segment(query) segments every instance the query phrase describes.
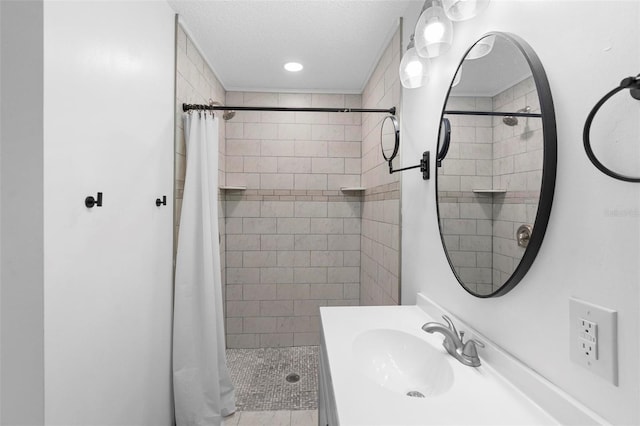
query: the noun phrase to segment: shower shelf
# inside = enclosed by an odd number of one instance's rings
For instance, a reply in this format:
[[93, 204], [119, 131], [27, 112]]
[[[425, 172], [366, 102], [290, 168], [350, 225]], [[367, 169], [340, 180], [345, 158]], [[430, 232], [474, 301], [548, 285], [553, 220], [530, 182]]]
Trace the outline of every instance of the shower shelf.
[[481, 193], [498, 194], [502, 194], [507, 192], [506, 189], [473, 189], [472, 192], [475, 193]]
[[364, 191], [367, 189], [364, 187], [341, 187], [340, 190], [343, 191]]
[[219, 189], [222, 190], [230, 190], [243, 191], [247, 189], [246, 186], [220, 186]]

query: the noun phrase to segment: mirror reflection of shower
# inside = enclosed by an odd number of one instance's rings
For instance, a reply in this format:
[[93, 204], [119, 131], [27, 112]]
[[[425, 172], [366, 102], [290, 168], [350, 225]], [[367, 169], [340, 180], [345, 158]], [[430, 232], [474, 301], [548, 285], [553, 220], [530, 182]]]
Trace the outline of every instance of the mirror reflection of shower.
[[[519, 121], [518, 118], [519, 117], [507, 115], [503, 117], [503, 123], [507, 125], [512, 127], [517, 125]], [[528, 113], [531, 111], [531, 107], [527, 106], [523, 108], [516, 111], [516, 113]]]
[[[529, 122], [528, 117], [524, 117], [525, 119], [524, 126], [520, 135], [520, 139], [525, 140], [532, 136], [532, 131], [529, 126]], [[503, 123], [511, 127], [518, 125], [519, 121], [518, 117], [509, 115], [503, 117]], [[529, 106], [525, 106], [525, 107], [516, 111], [516, 113], [528, 113], [533, 109]]]

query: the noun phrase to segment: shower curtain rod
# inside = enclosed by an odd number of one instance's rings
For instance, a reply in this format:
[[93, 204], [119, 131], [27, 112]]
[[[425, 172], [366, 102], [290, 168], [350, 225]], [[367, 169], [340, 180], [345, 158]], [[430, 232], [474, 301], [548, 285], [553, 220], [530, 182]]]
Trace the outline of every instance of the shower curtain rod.
[[541, 118], [543, 114], [539, 113], [515, 112], [504, 112], [482, 111], [472, 111], [464, 110], [466, 111], [454, 110], [445, 110], [443, 114], [456, 115], [471, 115], [494, 116], [502, 116], [525, 117], [530, 117]]
[[191, 110], [224, 110], [247, 111], [278, 111], [301, 112], [335, 112], [339, 113], [352, 112], [379, 113], [387, 113], [392, 115], [396, 115], [396, 108], [394, 107], [387, 109], [375, 109], [353, 108], [318, 108], [314, 107], [304, 108], [278, 107], [264, 107], [242, 106], [218, 106], [198, 104], [189, 104], [183, 103], [182, 107], [184, 112]]

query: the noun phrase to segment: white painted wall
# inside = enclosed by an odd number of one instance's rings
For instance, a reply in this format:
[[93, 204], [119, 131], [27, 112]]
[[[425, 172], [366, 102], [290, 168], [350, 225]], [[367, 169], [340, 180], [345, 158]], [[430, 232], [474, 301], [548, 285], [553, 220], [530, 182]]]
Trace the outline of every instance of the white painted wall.
[[0, 6], [1, 13], [0, 30], [1, 56], [0, 81], [2, 95], [0, 99], [0, 119], [2, 123], [0, 130], [0, 235], [0, 300], [0, 347], [0, 404], [1, 410], [0, 425], [42, 424], [44, 414], [43, 381], [43, 238], [43, 138], [41, 102], [43, 98], [42, 75], [42, 47], [43, 43], [42, 22], [43, 10], [41, 2], [1, 1]]
[[[2, 317], [1, 313], [2, 309], [2, 294], [1, 277], [0, 279], [0, 330], [2, 330]], [[2, 99], [2, 56], [0, 53], [0, 99]], [[0, 339], [0, 378], [2, 375], [2, 339]], [[2, 158], [1, 147], [0, 150], [0, 189], [2, 184]], [[2, 419], [2, 385], [0, 382], [0, 419]], [[0, 225], [0, 259], [2, 258], [2, 230]], [[2, 202], [0, 197], [0, 224], [2, 224]], [[0, 114], [0, 133], [2, 128], [2, 121], [3, 119], [2, 114]], [[2, 8], [0, 8], [0, 24], [2, 21]], [[2, 34], [0, 30], [0, 47], [2, 44]], [[1, 275], [1, 265], [0, 267], [0, 277]], [[2, 139], [0, 135], [0, 142]]]
[[[44, 1], [44, 81], [45, 323], [45, 423], [53, 425], [170, 425], [173, 419], [170, 377], [172, 282], [172, 218], [174, 95], [174, 14], [165, 2], [132, 1], [124, 2], [70, 2]], [[103, 192], [103, 206], [87, 209], [84, 205], [85, 196]], [[167, 207], [156, 207], [155, 199], [167, 195]]]
[[[415, 292], [422, 292], [475, 327], [481, 332], [594, 411], [615, 424], [640, 424], [639, 314], [640, 242], [640, 185], [616, 181], [602, 174], [588, 161], [582, 146], [582, 131], [585, 118], [595, 102], [627, 76], [640, 73], [640, 4], [636, 1], [517, 1], [493, 1], [479, 18], [455, 25], [454, 46], [447, 54], [434, 60], [431, 79], [426, 88], [403, 91], [402, 124], [403, 164], [414, 164], [424, 150], [435, 151], [439, 120], [449, 83], [466, 48], [485, 32], [495, 30], [513, 32], [529, 42], [545, 66], [555, 104], [558, 134], [558, 168], [555, 198], [545, 240], [536, 260], [528, 274], [515, 289], [503, 297], [486, 300], [472, 297], [460, 287], [449, 267], [439, 237], [435, 201], [435, 180], [425, 182], [412, 173], [403, 174], [402, 301], [407, 304], [415, 303]], [[619, 311], [619, 388], [570, 362], [568, 308], [571, 295]], [[621, 140], [640, 141], [640, 129], [637, 124], [640, 104], [631, 101], [620, 103], [606, 114], [618, 113]], [[417, 16], [407, 16], [404, 39], [408, 40]]]

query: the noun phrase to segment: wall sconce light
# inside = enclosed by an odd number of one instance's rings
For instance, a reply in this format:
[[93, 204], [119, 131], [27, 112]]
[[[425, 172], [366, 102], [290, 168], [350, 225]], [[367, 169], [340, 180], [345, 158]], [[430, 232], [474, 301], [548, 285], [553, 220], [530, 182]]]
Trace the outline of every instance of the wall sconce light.
[[452, 43], [453, 33], [453, 26], [451, 21], [447, 16], [441, 4], [438, 0], [427, 0], [424, 4], [422, 12], [417, 22], [415, 30], [416, 41], [415, 42], [417, 52], [420, 56], [432, 58], [441, 55], [449, 49]]
[[476, 16], [486, 8], [490, 0], [442, 0], [443, 8], [445, 13], [450, 20], [455, 21], [462, 21], [470, 19]]
[[429, 60], [418, 55], [415, 46], [414, 35], [412, 35], [406, 51], [402, 58], [399, 68], [399, 75], [402, 86], [409, 89], [422, 87], [428, 80], [429, 76]]
[[[458, 21], [470, 19], [486, 8], [490, 0], [441, 0], [426, 0], [407, 49], [402, 58], [399, 69], [400, 80], [404, 88], [417, 88], [422, 86], [429, 80], [428, 70], [430, 63], [427, 59], [441, 55], [449, 49], [453, 40], [453, 26], [452, 21]], [[483, 38], [467, 55], [467, 59], [475, 59], [486, 55], [492, 50], [495, 36]], [[460, 75], [455, 76], [454, 86], [460, 81]]]

